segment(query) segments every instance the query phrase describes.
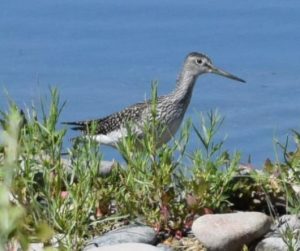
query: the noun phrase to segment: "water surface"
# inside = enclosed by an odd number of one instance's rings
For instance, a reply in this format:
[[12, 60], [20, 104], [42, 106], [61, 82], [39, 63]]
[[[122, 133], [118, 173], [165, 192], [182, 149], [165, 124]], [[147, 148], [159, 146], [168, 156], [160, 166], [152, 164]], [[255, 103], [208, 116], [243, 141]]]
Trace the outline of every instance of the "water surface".
[[[300, 31], [300, 2], [295, 0], [287, 1], [282, 0], [257, 2], [232, 0], [228, 1], [191, 1], [177, 2], [164, 0], [147, 2], [135, 0], [123, 1], [82, 1], [76, 0], [60, 1], [56, 0], [48, 1], [27, 0], [25, 4], [18, 1], [2, 1], [0, 11], [0, 88], [5, 87], [21, 107], [32, 102], [38, 103], [41, 96], [48, 94], [48, 86], [55, 86], [59, 88], [62, 100], [66, 100], [67, 104], [61, 117], [61, 121], [79, 120], [104, 116], [149, 97], [151, 80], [159, 80], [159, 94], [166, 94], [174, 88], [176, 78], [186, 54], [192, 51], [199, 51], [208, 54], [216, 65], [247, 80], [247, 84], [242, 84], [216, 76], [205, 75], [199, 79], [186, 117], [191, 117], [197, 123], [197, 113], [217, 109], [226, 118], [219, 137], [227, 136], [226, 146], [231, 152], [238, 150], [242, 152], [244, 162], [250, 154], [255, 165], [260, 166], [266, 157], [274, 158], [273, 137], [283, 140], [292, 128], [300, 129], [300, 70]], [[103, 148], [105, 158], [119, 158], [117, 151]], [[1, 91], [0, 108], [6, 107], [6, 98]], [[192, 137], [189, 148], [194, 149], [200, 144]]]

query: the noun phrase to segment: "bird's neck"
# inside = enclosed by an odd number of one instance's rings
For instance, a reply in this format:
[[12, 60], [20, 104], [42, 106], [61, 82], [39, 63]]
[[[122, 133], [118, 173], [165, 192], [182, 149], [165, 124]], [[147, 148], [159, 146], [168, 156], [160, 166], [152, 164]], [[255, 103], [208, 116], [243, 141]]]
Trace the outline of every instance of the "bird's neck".
[[192, 94], [195, 83], [197, 79], [197, 76], [193, 74], [189, 71], [183, 69], [177, 80], [177, 82], [175, 90], [173, 93], [174, 96], [176, 100], [180, 101], [178, 102], [185, 100], [188, 106]]

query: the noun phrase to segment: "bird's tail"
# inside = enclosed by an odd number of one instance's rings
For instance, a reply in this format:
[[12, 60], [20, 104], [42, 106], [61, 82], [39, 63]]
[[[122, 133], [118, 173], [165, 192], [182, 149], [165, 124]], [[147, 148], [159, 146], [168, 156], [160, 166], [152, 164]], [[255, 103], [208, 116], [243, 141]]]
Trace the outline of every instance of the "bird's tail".
[[73, 130], [76, 130], [85, 131], [87, 127], [87, 126], [86, 122], [82, 122], [81, 121], [77, 122], [62, 122], [62, 124], [71, 126], [72, 131]]

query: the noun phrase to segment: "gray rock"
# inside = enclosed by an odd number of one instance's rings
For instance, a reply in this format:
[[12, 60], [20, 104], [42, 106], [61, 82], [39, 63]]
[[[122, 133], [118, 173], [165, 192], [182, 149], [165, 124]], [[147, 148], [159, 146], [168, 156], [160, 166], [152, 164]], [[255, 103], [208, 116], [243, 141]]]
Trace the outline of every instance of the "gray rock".
[[265, 214], [257, 212], [238, 212], [240, 213], [220, 214], [213, 214], [201, 216], [193, 223], [192, 230], [195, 235], [202, 244], [206, 247], [208, 251], [240, 251], [244, 244], [249, 245], [253, 241], [261, 237], [270, 229], [271, 223], [270, 218]]
[[[109, 161], [102, 160], [100, 163], [99, 170], [99, 175], [102, 176], [107, 176], [111, 173], [113, 168], [116, 167], [117, 163], [116, 164], [115, 160]], [[68, 174], [72, 174], [73, 170], [72, 162], [70, 158], [61, 158], [61, 162], [64, 169]], [[39, 165], [43, 165], [43, 161], [46, 160], [50, 159], [51, 158], [47, 155], [42, 155], [42, 159], [41, 156], [37, 157], [34, 158]], [[21, 160], [21, 166], [24, 170], [25, 161], [24, 163], [25, 160]], [[121, 166], [121, 168], [125, 168], [127, 167]], [[0, 162], [1, 164], [1, 159]]]
[[122, 244], [117, 244], [106, 246], [98, 247], [94, 247], [88, 250], [91, 251], [159, 251], [163, 250], [159, 248], [158, 247], [147, 244], [139, 243], [120, 243]]
[[294, 231], [296, 230], [300, 230], [300, 215], [282, 215], [277, 221], [274, 228], [274, 232], [277, 233], [282, 233], [288, 230]]
[[160, 251], [171, 251], [175, 250], [171, 247], [161, 243], [159, 244], [155, 247], [159, 248]]
[[139, 225], [129, 225], [109, 232], [101, 236], [97, 237], [90, 241], [84, 249], [85, 250], [90, 250], [95, 247], [98, 247], [112, 245], [122, 243], [141, 243], [154, 244], [156, 241], [156, 233], [151, 227]]
[[117, 163], [113, 160], [114, 161], [103, 161], [105, 160], [101, 161], [100, 166], [100, 175], [103, 176], [107, 176], [109, 175], [116, 164]]
[[[102, 160], [100, 163], [99, 174], [102, 176], [107, 176], [111, 173], [112, 169], [116, 166], [116, 162], [114, 160], [110, 161], [108, 161]], [[71, 160], [66, 158], [62, 158], [61, 161], [66, 171], [70, 173], [71, 175], [73, 169]]]
[[291, 186], [294, 191], [299, 198], [300, 196], [300, 185], [298, 184], [293, 183], [292, 185], [291, 183]]
[[[272, 250], [277, 251], [287, 251], [289, 246], [285, 243], [284, 239], [296, 250], [300, 250], [300, 217], [296, 215], [283, 215], [278, 219], [272, 227], [272, 231], [267, 234], [265, 239], [264, 239], [257, 244], [255, 251], [267, 251]], [[289, 233], [293, 236], [291, 239], [286, 238]]]
[[28, 251], [42, 251], [44, 250], [44, 246], [43, 243], [30, 243], [28, 247]]
[[287, 246], [282, 239], [283, 238], [275, 237], [271, 237], [269, 238], [263, 239], [263, 240], [259, 242], [257, 246], [255, 247], [255, 251], [288, 251], [288, 247]]

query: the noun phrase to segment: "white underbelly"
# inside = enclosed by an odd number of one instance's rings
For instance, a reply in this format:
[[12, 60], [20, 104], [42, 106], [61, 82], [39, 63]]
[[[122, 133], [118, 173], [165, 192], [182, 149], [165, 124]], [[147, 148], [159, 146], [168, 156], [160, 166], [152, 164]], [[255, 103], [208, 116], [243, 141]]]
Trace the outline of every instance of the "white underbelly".
[[116, 130], [109, 133], [105, 135], [104, 134], [100, 134], [92, 136], [92, 140], [93, 139], [99, 143], [101, 144], [108, 145], [114, 147], [118, 146], [117, 145], [121, 140], [123, 138], [127, 136], [127, 131], [125, 128], [121, 128], [121, 129]]

